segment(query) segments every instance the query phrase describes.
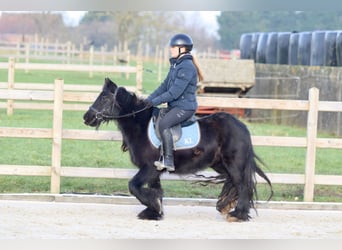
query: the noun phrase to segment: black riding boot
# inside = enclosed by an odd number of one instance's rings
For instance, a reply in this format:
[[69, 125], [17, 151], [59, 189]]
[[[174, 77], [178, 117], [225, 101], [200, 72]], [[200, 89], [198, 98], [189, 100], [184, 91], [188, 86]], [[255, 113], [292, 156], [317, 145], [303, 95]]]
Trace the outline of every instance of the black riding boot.
[[173, 150], [173, 142], [172, 135], [170, 129], [164, 129], [161, 134], [162, 144], [163, 157], [162, 161], [155, 161], [154, 164], [157, 168], [159, 170], [167, 169], [167, 171], [171, 172], [175, 171], [174, 163]]

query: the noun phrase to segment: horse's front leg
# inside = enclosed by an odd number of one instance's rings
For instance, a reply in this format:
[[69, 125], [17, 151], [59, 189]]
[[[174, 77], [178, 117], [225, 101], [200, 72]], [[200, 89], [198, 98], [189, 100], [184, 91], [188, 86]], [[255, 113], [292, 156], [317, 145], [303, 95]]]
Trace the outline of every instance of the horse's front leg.
[[129, 182], [129, 189], [130, 193], [136, 197], [143, 205], [147, 206], [147, 208], [138, 214], [138, 218], [142, 219], [155, 220], [159, 220], [163, 218], [163, 209], [162, 204], [163, 192], [160, 181], [160, 173], [153, 167], [148, 167], [146, 166], [141, 168], [137, 173]]

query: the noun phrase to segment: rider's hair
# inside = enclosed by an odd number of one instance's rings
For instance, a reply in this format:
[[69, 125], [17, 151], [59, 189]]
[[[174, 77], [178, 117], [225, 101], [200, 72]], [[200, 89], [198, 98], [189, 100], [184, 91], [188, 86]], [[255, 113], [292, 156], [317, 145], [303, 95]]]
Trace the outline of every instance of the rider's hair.
[[198, 74], [198, 81], [200, 82], [204, 80], [204, 76], [199, 64], [197, 58], [196, 59], [195, 55], [191, 55], [193, 56], [193, 60], [192, 60], [197, 70]]

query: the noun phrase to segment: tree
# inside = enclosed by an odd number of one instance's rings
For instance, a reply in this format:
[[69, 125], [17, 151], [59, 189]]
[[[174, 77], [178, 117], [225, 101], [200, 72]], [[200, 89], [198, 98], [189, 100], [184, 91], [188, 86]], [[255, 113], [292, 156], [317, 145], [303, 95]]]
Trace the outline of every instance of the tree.
[[157, 45], [162, 47], [166, 45], [165, 37], [169, 37], [172, 27], [177, 27], [176, 23], [179, 22], [180, 16], [173, 12], [145, 12], [123, 11], [119, 11], [115, 12], [88, 12], [80, 22], [80, 28], [82, 33], [96, 46], [100, 46], [107, 42], [113, 44], [127, 44], [129, 49], [135, 52], [139, 43], [144, 45], [155, 46]]
[[154, 52], [155, 47], [162, 49], [169, 44], [167, 44], [170, 37], [177, 33], [189, 33], [193, 38], [197, 49], [205, 50], [209, 47], [214, 47], [216, 39], [208, 33], [203, 24], [198, 21], [200, 17], [195, 13], [190, 19], [186, 20], [183, 12], [170, 12], [142, 11], [138, 12], [130, 11], [116, 11], [114, 12], [88, 12], [81, 21], [80, 26], [81, 33], [89, 39], [94, 46], [101, 46], [105, 43], [116, 44], [127, 44], [129, 49], [134, 53], [140, 45], [146, 51]]
[[0, 19], [0, 33], [17, 33], [25, 35], [26, 34], [37, 34], [45, 38], [54, 39], [61, 34], [63, 34], [66, 30], [61, 14], [46, 12], [37, 13], [3, 13]]

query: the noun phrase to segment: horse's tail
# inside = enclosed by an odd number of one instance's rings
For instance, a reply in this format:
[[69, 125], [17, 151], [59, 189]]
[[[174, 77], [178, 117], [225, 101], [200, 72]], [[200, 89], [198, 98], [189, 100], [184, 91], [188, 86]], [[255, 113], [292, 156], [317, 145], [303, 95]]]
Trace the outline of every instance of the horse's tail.
[[[255, 173], [259, 175], [261, 177], [267, 182], [270, 187], [271, 194], [270, 195], [267, 201], [269, 201], [273, 196], [273, 189], [271, 181], [259, 166], [255, 160], [256, 160], [261, 164], [265, 166], [267, 166], [266, 165], [259, 156], [256, 155], [253, 150], [250, 152], [248, 157], [249, 167], [244, 169], [246, 176], [249, 176], [248, 180], [248, 184], [253, 190], [254, 195], [255, 193], [255, 198], [258, 199], [255, 177]], [[195, 181], [194, 182], [194, 183], [198, 183], [202, 185], [213, 184], [217, 184], [226, 183], [229, 178], [230, 180], [230, 177], [228, 173], [221, 173], [221, 174], [214, 176], [206, 176], [199, 174], [195, 174], [196, 177], [201, 178], [201, 180]], [[251, 201], [252, 203], [252, 207], [254, 207], [253, 201]]]
[[[270, 180], [260, 167], [255, 162], [255, 172], [267, 182], [270, 188], [271, 193], [268, 199], [268, 201], [272, 198], [273, 194], [274, 194], [272, 184]], [[266, 165], [259, 156], [257, 156], [254, 152], [254, 158], [260, 163], [265, 166], [266, 166]]]

